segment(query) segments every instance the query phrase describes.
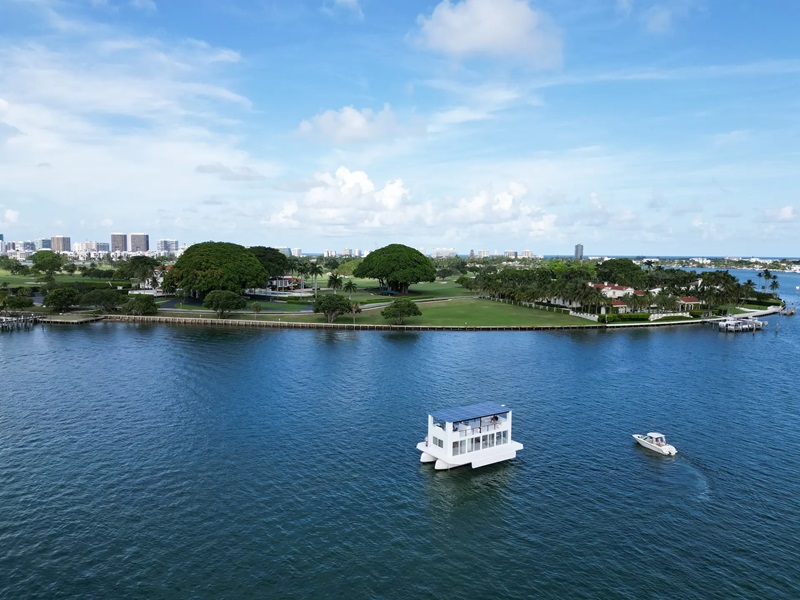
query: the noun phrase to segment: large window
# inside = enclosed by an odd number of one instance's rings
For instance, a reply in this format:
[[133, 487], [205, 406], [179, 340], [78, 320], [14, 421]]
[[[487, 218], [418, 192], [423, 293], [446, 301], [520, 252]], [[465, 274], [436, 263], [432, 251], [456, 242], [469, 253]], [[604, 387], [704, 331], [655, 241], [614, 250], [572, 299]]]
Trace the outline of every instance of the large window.
[[459, 455], [459, 442], [455, 440], [452, 444], [452, 452], [453, 456]]
[[502, 434], [502, 443], [504, 444], [508, 443], [508, 431], [503, 431]]
[[496, 441], [496, 445], [501, 445], [502, 443], [502, 434], [501, 432], [497, 432], [495, 435]]
[[466, 440], [462, 440], [458, 443], [460, 444], [460, 453], [462, 454], [466, 453]]

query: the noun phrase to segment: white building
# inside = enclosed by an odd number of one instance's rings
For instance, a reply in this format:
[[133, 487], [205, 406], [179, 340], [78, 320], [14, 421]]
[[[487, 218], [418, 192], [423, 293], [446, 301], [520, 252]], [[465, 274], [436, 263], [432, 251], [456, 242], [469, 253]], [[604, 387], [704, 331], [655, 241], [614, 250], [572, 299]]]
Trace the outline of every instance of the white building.
[[167, 255], [174, 254], [178, 251], [179, 245], [178, 240], [170, 239], [161, 239], [157, 241], [157, 253], [160, 255]]
[[432, 258], [444, 258], [455, 257], [457, 254], [455, 248], [435, 248], [431, 253]]

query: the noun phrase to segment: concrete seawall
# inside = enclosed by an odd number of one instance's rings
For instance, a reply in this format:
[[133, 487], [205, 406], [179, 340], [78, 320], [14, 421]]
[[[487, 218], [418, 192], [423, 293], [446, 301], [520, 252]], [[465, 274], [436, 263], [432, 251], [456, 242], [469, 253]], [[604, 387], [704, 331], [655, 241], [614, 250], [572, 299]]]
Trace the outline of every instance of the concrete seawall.
[[203, 318], [164, 317], [158, 316], [106, 315], [104, 321], [183, 325], [192, 325], [222, 327], [252, 327], [286, 329], [322, 329], [376, 331], [537, 331], [582, 330], [624, 328], [660, 327], [684, 325], [697, 325], [707, 323], [712, 320], [699, 320], [658, 323], [651, 322], [616, 324], [609, 325], [599, 324], [560, 326], [521, 326], [434, 326], [378, 324], [308, 323], [273, 321]]

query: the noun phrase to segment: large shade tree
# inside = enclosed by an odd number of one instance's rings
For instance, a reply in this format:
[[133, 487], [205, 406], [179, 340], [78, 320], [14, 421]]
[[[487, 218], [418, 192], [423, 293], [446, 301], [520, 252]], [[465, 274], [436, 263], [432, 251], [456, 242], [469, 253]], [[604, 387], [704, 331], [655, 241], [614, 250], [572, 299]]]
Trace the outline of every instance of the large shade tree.
[[166, 289], [180, 289], [189, 290], [196, 295], [202, 296], [214, 290], [226, 290], [240, 294], [247, 288], [265, 287], [267, 280], [267, 272], [257, 258], [243, 246], [226, 242], [203, 242], [189, 247], [176, 262], [167, 274], [162, 285]]
[[48, 275], [52, 276], [54, 272], [61, 270], [64, 263], [62, 256], [55, 252], [47, 250], [41, 250], [32, 255], [30, 259], [34, 270], [46, 273]]
[[407, 294], [409, 285], [423, 281], [433, 282], [436, 277], [436, 270], [431, 260], [415, 249], [401, 244], [391, 244], [370, 253], [356, 268], [353, 273], [355, 277], [377, 279], [382, 287], [386, 287], [401, 294]]
[[247, 248], [259, 261], [262, 265], [270, 278], [282, 276], [290, 271], [290, 265], [288, 257], [283, 253], [276, 249], [271, 247], [257, 246]]

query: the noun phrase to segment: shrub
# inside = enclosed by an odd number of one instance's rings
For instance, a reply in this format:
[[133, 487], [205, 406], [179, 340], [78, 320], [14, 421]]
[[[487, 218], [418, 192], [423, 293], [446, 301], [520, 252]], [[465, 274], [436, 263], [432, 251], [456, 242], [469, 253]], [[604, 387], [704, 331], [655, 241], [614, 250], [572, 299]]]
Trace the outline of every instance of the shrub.
[[154, 297], [147, 295], [131, 295], [126, 303], [121, 307], [121, 311], [125, 314], [132, 315], [156, 315], [158, 310]]

